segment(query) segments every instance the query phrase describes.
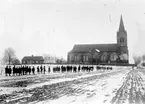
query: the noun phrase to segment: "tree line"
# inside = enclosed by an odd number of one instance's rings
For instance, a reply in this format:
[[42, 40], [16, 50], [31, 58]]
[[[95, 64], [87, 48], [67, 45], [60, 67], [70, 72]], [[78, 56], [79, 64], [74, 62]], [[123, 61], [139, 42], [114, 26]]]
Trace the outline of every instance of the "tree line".
[[[1, 60], [1, 64], [8, 65], [20, 65], [21, 63], [21, 62], [17, 56], [16, 55], [16, 51], [11, 47], [7, 48], [4, 50], [3, 56]], [[67, 62], [64, 58], [60, 57], [62, 58], [58, 57], [54, 56], [55, 55], [47, 54], [43, 54], [44, 62], [45, 63], [58, 63], [56, 64], [66, 63]]]
[[141, 65], [145, 66], [145, 54], [141, 55], [137, 55], [139, 56], [135, 55], [134, 54], [133, 58], [135, 65]]

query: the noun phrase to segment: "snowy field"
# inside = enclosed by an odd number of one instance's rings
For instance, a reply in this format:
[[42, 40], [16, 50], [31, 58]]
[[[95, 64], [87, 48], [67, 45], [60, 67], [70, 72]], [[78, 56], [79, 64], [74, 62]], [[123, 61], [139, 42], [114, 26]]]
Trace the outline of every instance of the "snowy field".
[[[113, 70], [97, 70], [95, 64], [94, 66], [94, 70], [90, 72], [79, 72], [75, 73], [71, 72], [67, 73], [55, 73], [51, 70], [51, 73], [41, 74], [32, 75], [16, 76], [4, 76], [4, 69], [3, 71], [4, 65], [2, 68], [1, 66], [0, 85], [0, 104], [59, 104], [57, 103], [64, 104], [144, 104], [145, 102], [145, 94], [144, 96], [145, 88], [145, 82], [144, 84], [145, 76], [145, 71], [142, 69], [138, 69], [134, 70], [133, 71], [131, 67], [125, 67], [113, 66]], [[46, 67], [50, 66], [51, 68], [52, 70], [52, 68], [57, 65], [46, 65]]]

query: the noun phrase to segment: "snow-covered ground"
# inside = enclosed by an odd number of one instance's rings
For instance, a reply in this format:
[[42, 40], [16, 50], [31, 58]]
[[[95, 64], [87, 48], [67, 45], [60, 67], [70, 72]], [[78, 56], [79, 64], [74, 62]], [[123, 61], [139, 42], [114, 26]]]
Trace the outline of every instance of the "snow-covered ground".
[[78, 85], [72, 86], [72, 88], [76, 89], [80, 89], [84, 90], [84, 93], [75, 94], [70, 96], [66, 95], [56, 100], [48, 100], [41, 102], [36, 103], [39, 104], [48, 104], [46, 103], [53, 104], [58, 104], [58, 102], [62, 104], [110, 104], [113, 97], [117, 91], [124, 81], [127, 73], [129, 72], [127, 71], [126, 71], [119, 73], [115, 73], [115, 74], [103, 77], [102, 77], [98, 79], [93, 80], [86, 83], [82, 83]]
[[[88, 72], [84, 73], [67, 73], [63, 74], [57, 73], [58, 74], [53, 73], [55, 74], [41, 75], [34, 75], [28, 76], [30, 75], [24, 76], [9, 77], [5, 77], [3, 76], [0, 80], [1, 81], [0, 84], [5, 87], [0, 87], [0, 95], [2, 94], [6, 94], [13, 93], [11, 92], [18, 90], [16, 91], [20, 90], [18, 91], [25, 89], [31, 89], [37, 87], [42, 87], [44, 85], [48, 85], [61, 82], [65, 81], [69, 81], [74, 80], [79, 78], [83, 78], [95, 75], [101, 75], [103, 73], [110, 73], [110, 71], [102, 72], [101, 70], [100, 72], [86, 73]], [[29, 82], [30, 78], [32, 81], [34, 78], [34, 82], [31, 83], [26, 86], [28, 87], [23, 86], [25, 87], [9, 87], [8, 84], [9, 86], [12, 82], [14, 83], [20, 81], [26, 81], [28, 80]], [[43, 78], [43, 82], [41, 84], [41, 82]]]
[[[1, 76], [0, 74], [0, 103], [7, 104], [7, 103], [12, 104], [56, 104], [60, 103], [65, 104], [122, 104], [124, 101], [124, 104], [128, 103], [127, 96], [125, 92], [123, 91], [129, 91], [124, 89], [127, 88], [131, 88], [129, 87], [123, 87], [129, 85], [128, 80], [133, 73], [139, 73], [134, 79], [140, 75], [141, 78], [145, 78], [143, 73], [145, 72], [141, 71], [133, 71], [132, 72], [131, 67], [117, 67], [113, 66], [113, 70], [98, 71], [95, 69], [94, 71], [90, 72], [68, 73], [48, 73], [44, 75], [43, 74], [29, 75], [19, 76], [15, 76], [7, 77], [2, 74]], [[50, 67], [52, 68], [55, 66], [53, 65]], [[51, 65], [46, 65], [46, 67], [50, 66]], [[123, 92], [125, 96], [122, 95]], [[124, 98], [126, 100], [121, 100]], [[95, 65], [94, 68], [96, 67]]]

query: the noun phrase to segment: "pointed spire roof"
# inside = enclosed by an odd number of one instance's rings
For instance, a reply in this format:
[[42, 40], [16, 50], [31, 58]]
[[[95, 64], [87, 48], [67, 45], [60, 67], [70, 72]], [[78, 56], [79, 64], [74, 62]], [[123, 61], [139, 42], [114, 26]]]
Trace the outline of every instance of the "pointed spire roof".
[[123, 22], [122, 15], [121, 16], [120, 22], [119, 31], [125, 31], [125, 30]]

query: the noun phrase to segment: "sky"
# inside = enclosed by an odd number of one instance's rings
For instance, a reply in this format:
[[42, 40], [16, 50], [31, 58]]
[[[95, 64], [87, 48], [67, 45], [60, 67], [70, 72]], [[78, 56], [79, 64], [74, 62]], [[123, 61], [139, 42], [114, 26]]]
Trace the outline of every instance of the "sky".
[[140, 55], [145, 53], [145, 47], [144, 49], [145, 40], [144, 42], [145, 36], [145, 1], [143, 0], [0, 0], [0, 57], [2, 57], [5, 49], [11, 46], [15, 50], [17, 57], [21, 60], [24, 56], [35, 55], [51, 54], [60, 57], [67, 58], [67, 53], [72, 49], [74, 44], [89, 44], [112, 43], [116, 43], [116, 37], [119, 26], [120, 20], [120, 16], [122, 15], [125, 28], [127, 32], [128, 39], [129, 59], [130, 63], [133, 63], [133, 55]]

